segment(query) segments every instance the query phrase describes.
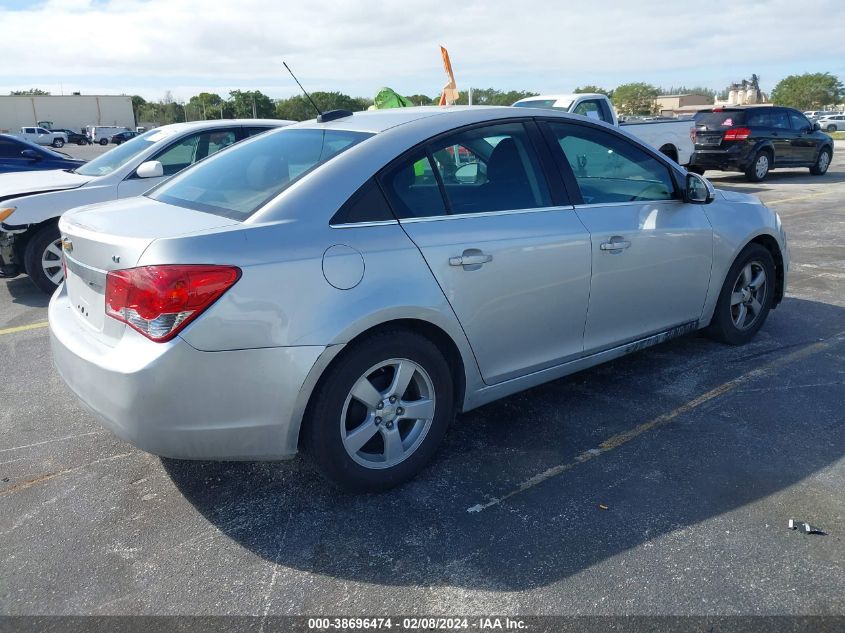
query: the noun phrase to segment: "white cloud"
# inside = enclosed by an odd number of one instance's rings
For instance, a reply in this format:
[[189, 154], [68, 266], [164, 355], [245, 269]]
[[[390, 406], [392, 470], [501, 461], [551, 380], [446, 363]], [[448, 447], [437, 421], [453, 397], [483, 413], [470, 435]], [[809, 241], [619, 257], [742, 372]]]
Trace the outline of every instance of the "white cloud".
[[728, 3], [670, 2], [663, 0], [576, 2], [492, 0], [451, 2], [318, 0], [276, 3], [262, 0], [130, 0], [126, 1], [52, 0], [25, 10], [0, 11], [0, 40], [4, 43], [0, 85], [21, 88], [47, 83], [85, 92], [136, 92], [156, 98], [169, 89], [182, 99], [202, 89], [259, 88], [274, 96], [290, 95], [297, 89], [280, 64], [285, 58], [311, 89], [340, 89], [353, 94], [370, 94], [383, 84], [408, 92], [437, 93], [444, 81], [437, 45], [448, 46], [460, 87], [471, 85], [563, 91], [579, 83], [618, 83], [641, 80], [679, 84], [709, 83], [718, 87], [756, 71], [773, 81], [797, 66], [810, 71], [845, 72], [845, 21], [821, 18], [841, 13], [840, 2], [811, 1], [800, 4], [785, 0]]

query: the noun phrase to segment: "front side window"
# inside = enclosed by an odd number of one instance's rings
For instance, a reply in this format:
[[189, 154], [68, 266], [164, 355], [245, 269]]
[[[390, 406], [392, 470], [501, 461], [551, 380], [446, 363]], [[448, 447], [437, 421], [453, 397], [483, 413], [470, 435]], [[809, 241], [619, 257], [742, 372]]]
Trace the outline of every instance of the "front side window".
[[230, 151], [220, 153], [199, 165], [176, 176], [147, 195], [153, 199], [238, 220], [244, 220], [257, 211], [299, 178], [369, 137], [368, 133], [340, 130], [296, 128], [279, 130], [274, 133], [259, 136], [235, 147]]
[[790, 120], [793, 130], [801, 132], [806, 132], [813, 128], [808, 120], [802, 115], [794, 112], [790, 112], [789, 115]]
[[574, 114], [578, 114], [596, 120], [604, 120], [602, 114], [602, 110], [600, 102], [596, 100], [586, 100], [579, 103], [573, 111]]
[[27, 147], [19, 144], [12, 139], [0, 138], [0, 158], [21, 158], [21, 151]]
[[236, 131], [232, 129], [220, 129], [190, 135], [178, 141], [150, 160], [158, 160], [163, 166], [165, 176], [172, 176], [190, 165], [231, 145], [236, 142]]
[[574, 175], [585, 204], [594, 204], [668, 200], [678, 198], [670, 170], [666, 165], [626, 139], [605, 131], [583, 126], [548, 121], [549, 127], [557, 140]]

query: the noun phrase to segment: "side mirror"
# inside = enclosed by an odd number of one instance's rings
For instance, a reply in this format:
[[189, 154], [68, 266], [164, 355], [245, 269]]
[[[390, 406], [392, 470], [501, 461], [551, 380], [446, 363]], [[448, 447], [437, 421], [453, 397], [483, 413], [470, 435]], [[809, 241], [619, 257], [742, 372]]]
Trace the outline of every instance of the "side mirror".
[[711, 183], [698, 174], [688, 173], [686, 177], [685, 201], [694, 204], [709, 204], [715, 200], [715, 190]]
[[164, 176], [164, 172], [162, 164], [158, 161], [146, 161], [139, 166], [136, 171], [137, 178], [155, 178]]
[[812, 131], [819, 131], [821, 130], [821, 126], [819, 122], [814, 122], [813, 124]]
[[455, 171], [454, 176], [458, 183], [467, 184], [474, 184], [478, 182], [480, 174], [479, 163], [474, 162], [463, 165]]
[[33, 161], [38, 161], [43, 160], [43, 156], [39, 153], [32, 149], [25, 149], [21, 151], [21, 156], [26, 159]]

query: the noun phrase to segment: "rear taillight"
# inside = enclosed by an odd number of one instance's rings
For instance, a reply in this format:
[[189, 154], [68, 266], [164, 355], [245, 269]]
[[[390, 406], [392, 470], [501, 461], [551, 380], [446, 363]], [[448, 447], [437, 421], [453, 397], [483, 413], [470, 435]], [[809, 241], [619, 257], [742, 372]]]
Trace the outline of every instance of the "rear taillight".
[[748, 128], [741, 127], [737, 128], [732, 128], [726, 131], [724, 135], [723, 140], [727, 141], [746, 140], [750, 136], [751, 132]]
[[209, 265], [159, 265], [112, 271], [107, 274], [105, 295], [107, 315], [125, 323], [153, 341], [163, 342], [171, 339], [189, 323], [198, 316], [232, 286], [240, 278], [241, 272], [238, 267]]

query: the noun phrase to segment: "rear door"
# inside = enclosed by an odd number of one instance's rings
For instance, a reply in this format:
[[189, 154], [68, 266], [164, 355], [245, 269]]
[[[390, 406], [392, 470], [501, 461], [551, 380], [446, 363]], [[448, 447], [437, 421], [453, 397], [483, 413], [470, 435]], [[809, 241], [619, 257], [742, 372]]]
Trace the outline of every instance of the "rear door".
[[158, 178], [139, 178], [134, 171], [121, 182], [118, 188], [118, 198], [124, 198], [140, 195], [196, 162], [233, 144], [238, 140], [239, 126], [229, 128], [220, 128], [189, 134], [175, 141], [146, 160], [153, 161], [158, 161], [162, 164], [164, 175]]
[[772, 144], [775, 150], [775, 166], [787, 166], [796, 164], [801, 162], [801, 151], [800, 147], [796, 142], [799, 136], [797, 132], [792, 128], [787, 111], [780, 108], [772, 108], [770, 113]]
[[562, 197], [562, 185], [550, 185], [531, 135], [537, 132], [522, 122], [509, 121], [470, 128], [444, 136], [400, 160], [380, 176], [381, 183], [404, 230], [417, 245], [465, 331], [485, 382], [491, 384], [548, 367], [580, 355], [589, 289], [590, 259], [589, 235], [570, 205]]
[[713, 245], [712, 229], [701, 206], [683, 203], [668, 165], [645, 149], [618, 134], [591, 125], [549, 120], [541, 127], [549, 133], [553, 148], [561, 150], [563, 175], [580, 196], [573, 208], [590, 233], [592, 270], [589, 305], [584, 336], [584, 352], [595, 352], [678, 326], [694, 326], [700, 317], [709, 283]]

